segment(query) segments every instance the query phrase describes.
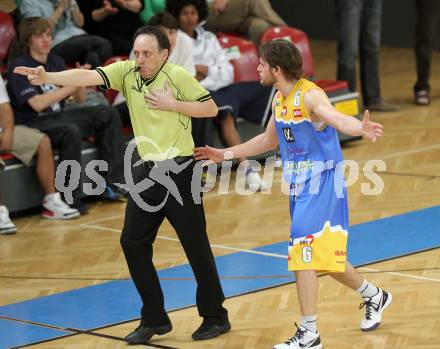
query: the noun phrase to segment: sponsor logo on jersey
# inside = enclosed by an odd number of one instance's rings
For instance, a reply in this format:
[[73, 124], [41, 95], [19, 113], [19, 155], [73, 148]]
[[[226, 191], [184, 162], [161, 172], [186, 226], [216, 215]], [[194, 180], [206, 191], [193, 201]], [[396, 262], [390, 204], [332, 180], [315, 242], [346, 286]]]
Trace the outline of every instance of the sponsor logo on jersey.
[[300, 244], [305, 245], [311, 245], [314, 241], [314, 236], [310, 234], [306, 236], [305, 239], [300, 241]]
[[294, 108], [293, 113], [294, 118], [301, 118], [303, 117], [301, 109], [295, 109]]
[[293, 133], [290, 127], [286, 127], [282, 129], [283, 131], [284, 137], [287, 143], [290, 143], [295, 142], [295, 138]]

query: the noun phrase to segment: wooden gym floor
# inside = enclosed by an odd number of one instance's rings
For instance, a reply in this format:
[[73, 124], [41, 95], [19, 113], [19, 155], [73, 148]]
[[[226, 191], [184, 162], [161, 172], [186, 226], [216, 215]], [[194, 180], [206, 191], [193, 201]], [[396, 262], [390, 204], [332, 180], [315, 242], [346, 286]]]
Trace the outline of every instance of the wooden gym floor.
[[[412, 102], [412, 87], [415, 77], [414, 51], [407, 49], [384, 47], [381, 53], [381, 76], [382, 94], [388, 100], [401, 106], [400, 111], [395, 113], [372, 113], [372, 119], [385, 124], [385, 135], [380, 142], [373, 144], [366, 140], [355, 141], [344, 146], [344, 158], [364, 162], [370, 159], [384, 159], [388, 169], [381, 174], [385, 184], [382, 194], [375, 196], [361, 195], [360, 183], [366, 178], [361, 173], [359, 181], [349, 189], [350, 224], [357, 224], [440, 205], [440, 63], [440, 52], [434, 53], [431, 81], [432, 89], [432, 104], [428, 107], [417, 107]], [[92, 205], [90, 213], [74, 221], [60, 222], [44, 220], [37, 215], [14, 219], [18, 229], [18, 235], [0, 237], [0, 306], [102, 283], [108, 279], [129, 278], [128, 272], [119, 243], [119, 232], [122, 227], [125, 204], [98, 202]], [[359, 268], [369, 280], [392, 292], [395, 300], [387, 312], [382, 326], [372, 333], [361, 333], [358, 328], [363, 311], [356, 309], [360, 301], [358, 295], [326, 276], [320, 277], [319, 314], [318, 323], [325, 349], [402, 349], [406, 348], [431, 349], [440, 348], [440, 256], [438, 248], [428, 251], [374, 264]], [[200, 322], [195, 307], [169, 313], [175, 329], [170, 334], [153, 339], [152, 344], [178, 348], [269, 348], [291, 336], [299, 316], [299, 310], [294, 284], [281, 286], [228, 299], [225, 304], [229, 311], [233, 329], [230, 333], [209, 341], [195, 342], [189, 337]], [[218, 195], [215, 189], [206, 195], [205, 200], [209, 236], [216, 256], [226, 255], [232, 251], [220, 246], [246, 250], [286, 240], [289, 232], [288, 198], [276, 189], [269, 195], [238, 196], [233, 190], [229, 195]], [[81, 334], [30, 346], [34, 348], [125, 348], [124, 342], [109, 337], [123, 337], [137, 325], [137, 320], [96, 331], [108, 337]], [[180, 245], [174, 239], [176, 234], [167, 223], [162, 226], [155, 247], [155, 262], [158, 270], [188, 263]], [[335, 75], [335, 42], [313, 41], [312, 46], [318, 78], [333, 79]], [[279, 183], [280, 171], [274, 174]]]

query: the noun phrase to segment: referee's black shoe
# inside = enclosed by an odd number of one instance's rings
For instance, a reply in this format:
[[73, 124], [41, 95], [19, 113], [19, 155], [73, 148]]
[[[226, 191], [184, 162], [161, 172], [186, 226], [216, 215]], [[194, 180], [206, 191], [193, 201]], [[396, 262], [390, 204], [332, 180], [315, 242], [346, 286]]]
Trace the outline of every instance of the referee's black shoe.
[[230, 331], [231, 325], [227, 318], [220, 323], [208, 321], [205, 318], [199, 328], [191, 335], [194, 340], [205, 340], [215, 338], [225, 333]]
[[156, 327], [141, 326], [142, 324], [138, 327], [132, 332], [125, 337], [125, 341], [130, 344], [145, 344], [154, 334], [161, 335], [166, 334], [172, 330], [172, 326], [170, 322], [169, 324], [164, 325]]

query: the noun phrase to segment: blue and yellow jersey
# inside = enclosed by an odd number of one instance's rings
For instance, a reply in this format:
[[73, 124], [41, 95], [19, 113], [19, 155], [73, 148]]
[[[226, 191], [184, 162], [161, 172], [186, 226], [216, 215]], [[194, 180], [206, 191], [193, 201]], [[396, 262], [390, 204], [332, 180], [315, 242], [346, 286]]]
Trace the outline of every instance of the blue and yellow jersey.
[[317, 85], [305, 79], [299, 79], [285, 99], [279, 91], [274, 98], [274, 108], [275, 120], [278, 137], [281, 156], [283, 164], [284, 178], [291, 183], [301, 183], [310, 179], [313, 173], [319, 173], [323, 170], [315, 167], [320, 163], [326, 164], [326, 168], [333, 168], [343, 159], [337, 132], [333, 127], [322, 122], [318, 123], [312, 121], [308, 111], [305, 106], [304, 101], [304, 96], [310, 89], [317, 89], [321, 90]]
[[276, 128], [283, 165], [283, 172], [284, 180], [291, 185], [290, 210], [292, 220], [288, 256], [288, 270], [306, 270], [311, 269], [321, 271], [341, 272], [345, 271], [348, 220], [347, 193], [343, 186], [343, 196], [337, 195], [334, 184], [338, 182], [335, 169], [337, 164], [343, 160], [337, 132], [333, 127], [322, 122], [313, 122], [304, 102], [304, 96], [310, 89], [321, 89], [309, 80], [301, 79], [296, 82], [286, 99], [278, 92], [274, 98], [274, 111]]

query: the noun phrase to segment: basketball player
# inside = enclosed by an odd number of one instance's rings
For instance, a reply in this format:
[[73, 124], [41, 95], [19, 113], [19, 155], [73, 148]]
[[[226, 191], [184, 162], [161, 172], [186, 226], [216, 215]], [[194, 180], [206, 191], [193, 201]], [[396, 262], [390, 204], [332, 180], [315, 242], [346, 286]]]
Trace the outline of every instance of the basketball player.
[[366, 137], [374, 141], [383, 135], [383, 125], [369, 121], [369, 111], [365, 111], [363, 122], [339, 112], [333, 107], [325, 93], [313, 83], [303, 78], [302, 61], [298, 49], [291, 43], [285, 40], [280, 39], [262, 44], [260, 63], [258, 69], [262, 85], [273, 85], [278, 91], [274, 98], [272, 106], [273, 113], [265, 132], [242, 144], [226, 149], [218, 149], [207, 146], [195, 149], [195, 159], [209, 159], [219, 163], [225, 159], [247, 157], [273, 150], [279, 145], [283, 166], [283, 177], [291, 183], [290, 210], [292, 219], [289, 246], [288, 269], [295, 272], [301, 319], [295, 334], [283, 343], [275, 345], [274, 349], [321, 349], [322, 345], [316, 322], [317, 318], [316, 313], [318, 290], [317, 272], [324, 271], [340, 282], [358, 292], [364, 300], [362, 304], [366, 309], [365, 318], [361, 321], [360, 328], [364, 331], [372, 331], [380, 325], [383, 311], [390, 305], [392, 298], [391, 294], [370, 283], [361, 276], [346, 259], [346, 253], [348, 218], [347, 195], [345, 186], [338, 187], [338, 182], [343, 185], [343, 176], [336, 166], [343, 158], [336, 129], [349, 135]]

